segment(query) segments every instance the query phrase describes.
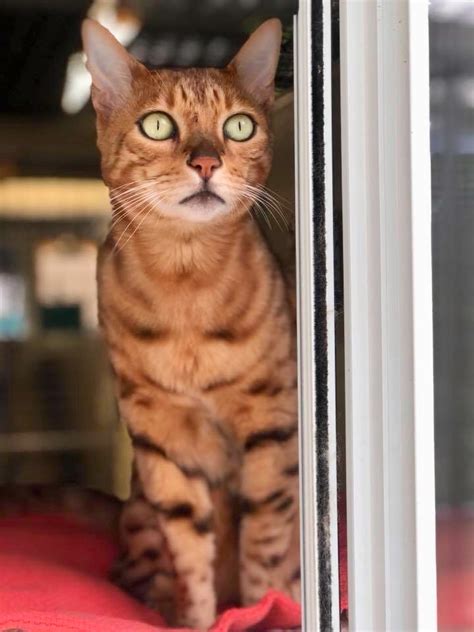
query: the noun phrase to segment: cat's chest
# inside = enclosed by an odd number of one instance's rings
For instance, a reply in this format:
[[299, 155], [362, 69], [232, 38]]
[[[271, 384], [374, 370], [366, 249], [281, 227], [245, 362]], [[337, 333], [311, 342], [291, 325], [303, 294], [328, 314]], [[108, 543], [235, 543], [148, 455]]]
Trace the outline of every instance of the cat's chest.
[[[140, 367], [140, 371], [155, 381], [171, 389], [180, 391], [192, 389], [200, 389], [234, 371], [237, 348], [225, 338], [226, 311], [221, 303], [205, 291], [185, 291], [163, 292], [158, 287], [145, 304], [134, 297], [132, 287], [121, 298], [116, 294], [110, 307], [104, 311], [112, 316], [104, 319], [106, 329], [113, 329], [116, 324], [120, 326], [118, 352], [124, 355], [125, 362]], [[115, 345], [109, 346], [113, 355]], [[118, 331], [109, 333], [117, 335]]]
[[260, 270], [257, 278], [247, 266], [244, 275], [240, 267], [229, 265], [204, 279], [192, 277], [170, 281], [159, 275], [144, 274], [138, 266], [120, 269], [115, 259], [107, 259], [99, 274], [99, 289], [101, 317], [111, 355], [117, 354], [117, 364], [136, 367], [137, 371], [170, 389], [181, 391], [205, 388], [214, 383], [232, 380], [239, 373], [254, 364], [264, 338], [268, 337], [269, 328], [257, 328], [269, 308], [272, 294]]
[[194, 345], [196, 341], [204, 337], [209, 329], [214, 328], [216, 323], [220, 322], [222, 315], [222, 306], [216, 295], [212, 292], [197, 289], [156, 287], [154, 293], [149, 295], [150, 301], [148, 312], [148, 318], [155, 320], [167, 332], [169, 340], [178, 346]]

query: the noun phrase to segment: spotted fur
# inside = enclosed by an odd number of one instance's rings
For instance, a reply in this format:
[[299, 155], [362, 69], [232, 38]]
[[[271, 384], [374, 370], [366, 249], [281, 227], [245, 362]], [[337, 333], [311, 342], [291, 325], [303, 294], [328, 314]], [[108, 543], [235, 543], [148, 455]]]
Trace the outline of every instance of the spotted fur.
[[[299, 599], [299, 525], [297, 454], [297, 409], [294, 317], [285, 280], [249, 212], [252, 206], [271, 208], [274, 204], [263, 187], [272, 162], [269, 117], [280, 37], [279, 21], [270, 20], [257, 30], [228, 68], [148, 71], [129, 56], [105, 30], [90, 21], [84, 26], [84, 41], [92, 76], [103, 177], [109, 188], [113, 212], [112, 227], [99, 255], [98, 273], [100, 321], [116, 380], [119, 407], [134, 447], [134, 488], [120, 520], [123, 554], [115, 570], [116, 579], [126, 589], [162, 611], [172, 624], [207, 629], [215, 618], [217, 605], [227, 602], [255, 603], [272, 587]], [[176, 135], [162, 142], [145, 138], [136, 122], [147, 112], [165, 112], [176, 122]], [[245, 142], [232, 141], [222, 133], [227, 117], [244, 112], [255, 121], [255, 134]], [[217, 167], [204, 179], [192, 160], [209, 157]], [[185, 200], [203, 187], [220, 196], [187, 204]]]

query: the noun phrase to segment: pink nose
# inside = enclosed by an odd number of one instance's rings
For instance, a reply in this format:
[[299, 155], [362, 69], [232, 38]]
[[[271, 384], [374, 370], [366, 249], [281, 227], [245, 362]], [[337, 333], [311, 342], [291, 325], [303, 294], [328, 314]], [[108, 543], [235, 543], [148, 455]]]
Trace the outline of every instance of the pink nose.
[[213, 174], [213, 171], [221, 165], [221, 161], [217, 157], [207, 156], [196, 156], [190, 160], [188, 164], [197, 171], [201, 178], [205, 180], [209, 180]]

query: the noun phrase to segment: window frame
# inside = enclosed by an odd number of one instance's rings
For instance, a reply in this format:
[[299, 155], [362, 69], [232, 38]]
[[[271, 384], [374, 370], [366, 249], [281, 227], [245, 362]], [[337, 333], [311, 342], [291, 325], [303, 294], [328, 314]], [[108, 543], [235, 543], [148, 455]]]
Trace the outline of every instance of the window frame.
[[[335, 353], [332, 160], [332, 111], [331, 0], [321, 0], [317, 8], [310, 0], [299, 0], [298, 14], [294, 17], [295, 121], [295, 162], [296, 184], [295, 189], [297, 246], [296, 251], [298, 326], [298, 372], [299, 406], [302, 592], [302, 629], [314, 632], [331, 629], [335, 632], [339, 631], [339, 576], [338, 572], [337, 471], [335, 385], [336, 381]], [[325, 290], [323, 300], [325, 307], [322, 318], [316, 318], [316, 285], [315, 280], [316, 244], [320, 236], [316, 234], [315, 215], [315, 182], [318, 188], [322, 185], [324, 189], [323, 217], [325, 249], [322, 257], [325, 267]], [[322, 422], [317, 404], [318, 376], [316, 357], [317, 331], [324, 330], [327, 351], [325, 361], [326, 376], [324, 414], [328, 439], [323, 447], [318, 445], [317, 421]], [[313, 125], [320, 125], [321, 121], [313, 122], [314, 104], [323, 96], [323, 164], [315, 165], [314, 151], [315, 133]], [[324, 450], [324, 476], [329, 486], [327, 502], [320, 503], [318, 488], [320, 469], [318, 460]], [[318, 64], [322, 65], [322, 73], [314, 70], [313, 39], [317, 20], [321, 20], [323, 44], [316, 54]], [[324, 182], [315, 180], [315, 166], [321, 174]], [[322, 94], [316, 94], [318, 81], [323, 81]]]
[[435, 492], [434, 476], [432, 291], [431, 270], [431, 212], [429, 112], [428, 0], [387, 2], [340, 0], [341, 102], [345, 344], [347, 520], [349, 596], [349, 626], [351, 630], [436, 630]]

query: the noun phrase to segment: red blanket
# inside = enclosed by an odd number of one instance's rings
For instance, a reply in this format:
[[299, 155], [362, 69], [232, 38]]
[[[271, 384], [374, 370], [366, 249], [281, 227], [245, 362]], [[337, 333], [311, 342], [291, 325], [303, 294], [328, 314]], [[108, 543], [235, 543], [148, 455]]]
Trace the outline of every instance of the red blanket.
[[[149, 632], [164, 629], [164, 624], [159, 615], [144, 607], [107, 581], [107, 572], [117, 553], [115, 545], [106, 536], [59, 516], [29, 516], [15, 519], [5, 519], [0, 522], [0, 630], [22, 629], [26, 632]], [[255, 607], [229, 609], [221, 615], [213, 628], [213, 632], [243, 632], [251, 628], [261, 631], [279, 628], [299, 627], [300, 607], [282, 594], [270, 593]]]
[[[159, 615], [144, 607], [107, 581], [108, 570], [117, 553], [116, 546], [108, 537], [60, 516], [29, 516], [0, 520], [0, 631], [21, 630], [27, 632], [149, 632], [163, 629], [163, 622]], [[474, 630], [474, 518], [472, 514], [455, 511], [439, 517], [437, 538], [438, 550], [438, 613], [440, 630]], [[300, 623], [300, 607], [282, 594], [270, 593], [259, 604], [250, 608], [235, 608], [222, 613], [213, 628], [213, 632], [263, 632], [267, 630], [298, 627]], [[342, 525], [340, 543], [341, 609], [347, 608], [345, 531]]]

